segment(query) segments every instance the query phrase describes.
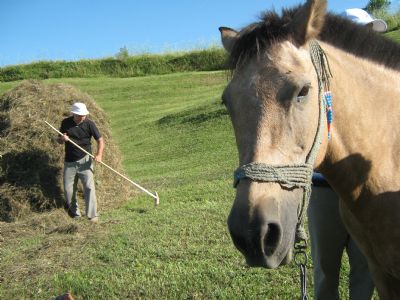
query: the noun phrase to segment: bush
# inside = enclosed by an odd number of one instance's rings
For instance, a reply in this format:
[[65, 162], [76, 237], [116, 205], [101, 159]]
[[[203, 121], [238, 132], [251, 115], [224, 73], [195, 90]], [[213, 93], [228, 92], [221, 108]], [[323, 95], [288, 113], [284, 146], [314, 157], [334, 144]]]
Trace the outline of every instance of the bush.
[[391, 3], [391, 1], [385, 0], [370, 0], [365, 9], [369, 12], [371, 13], [377, 10], [387, 10], [389, 7]]
[[129, 57], [129, 52], [125, 45], [124, 47], [120, 48], [119, 52], [116, 55], [116, 59], [123, 61], [126, 61]]
[[382, 19], [385, 20], [388, 26], [388, 30], [389, 32], [391, 31], [400, 29], [400, 11], [393, 13], [388, 12], [386, 9], [381, 9], [377, 10], [372, 11], [372, 15], [376, 18]]

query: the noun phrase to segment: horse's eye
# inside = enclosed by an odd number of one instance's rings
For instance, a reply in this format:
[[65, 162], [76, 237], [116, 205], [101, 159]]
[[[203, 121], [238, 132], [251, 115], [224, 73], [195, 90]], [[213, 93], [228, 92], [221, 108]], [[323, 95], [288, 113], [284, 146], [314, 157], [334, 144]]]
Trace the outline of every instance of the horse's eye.
[[305, 85], [301, 90], [298, 95], [297, 97], [297, 101], [300, 102], [304, 100], [304, 98], [308, 95], [310, 88], [310, 86], [309, 85]]
[[307, 85], [303, 87], [298, 96], [299, 97], [303, 97], [307, 96], [309, 92], [310, 86]]

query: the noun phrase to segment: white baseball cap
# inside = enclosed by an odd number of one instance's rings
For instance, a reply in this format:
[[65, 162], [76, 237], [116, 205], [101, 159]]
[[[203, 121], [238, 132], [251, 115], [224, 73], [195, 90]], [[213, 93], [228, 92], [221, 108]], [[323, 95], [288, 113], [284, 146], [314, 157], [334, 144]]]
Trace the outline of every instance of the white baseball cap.
[[71, 113], [82, 116], [88, 115], [89, 113], [89, 111], [87, 109], [85, 104], [80, 102], [77, 102], [73, 104], [71, 108]]
[[385, 21], [381, 19], [375, 19], [369, 14], [365, 10], [357, 8], [346, 9], [342, 14], [345, 17], [351, 20], [356, 23], [363, 25], [369, 24], [372, 23], [372, 29], [377, 32], [386, 32], [387, 30], [387, 25]]

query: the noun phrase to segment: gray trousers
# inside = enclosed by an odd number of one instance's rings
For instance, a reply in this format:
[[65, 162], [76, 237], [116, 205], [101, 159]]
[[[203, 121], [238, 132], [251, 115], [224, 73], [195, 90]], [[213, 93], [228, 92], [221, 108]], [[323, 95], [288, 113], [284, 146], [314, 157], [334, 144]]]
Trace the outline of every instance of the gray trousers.
[[85, 157], [75, 162], [64, 162], [64, 191], [66, 202], [70, 215], [75, 216], [81, 216], [76, 197], [77, 189], [78, 179], [80, 179], [83, 185], [84, 192], [85, 208], [86, 215], [89, 219], [97, 216], [97, 202], [95, 192], [95, 187], [93, 173], [93, 164], [92, 160], [88, 154]]
[[314, 267], [314, 299], [324, 300], [339, 299], [338, 287], [339, 285], [339, 276], [343, 252], [345, 249], [348, 255], [350, 268], [349, 281], [349, 300], [363, 300], [371, 299], [374, 287], [368, 268], [366, 260], [348, 233], [341, 219], [339, 211], [339, 197], [330, 187], [315, 187], [314, 185], [308, 209], [308, 222], [311, 244], [311, 251]]

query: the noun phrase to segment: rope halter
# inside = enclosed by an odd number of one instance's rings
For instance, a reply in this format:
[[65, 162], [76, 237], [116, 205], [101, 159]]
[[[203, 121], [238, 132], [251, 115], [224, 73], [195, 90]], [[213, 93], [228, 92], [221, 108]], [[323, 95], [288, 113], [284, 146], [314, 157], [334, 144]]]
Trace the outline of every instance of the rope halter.
[[[329, 130], [332, 119], [332, 114], [331, 103], [331, 94], [329, 91], [329, 78], [332, 77], [329, 64], [325, 53], [316, 40], [311, 40], [309, 43], [311, 59], [318, 78], [319, 96], [319, 112], [317, 132], [314, 138], [313, 144], [306, 158], [305, 163], [294, 165], [270, 165], [262, 163], [254, 162], [240, 166], [234, 173], [234, 187], [236, 188], [241, 179], [249, 179], [255, 181], [279, 183], [282, 187], [289, 188], [304, 188], [302, 201], [298, 211], [298, 222], [296, 230], [296, 244], [302, 242], [306, 243], [307, 235], [304, 226], [304, 218], [311, 193], [311, 187], [313, 170], [313, 166], [320, 147], [322, 134], [324, 126], [324, 115], [326, 116]], [[330, 136], [330, 129], [328, 132], [328, 139]]]

